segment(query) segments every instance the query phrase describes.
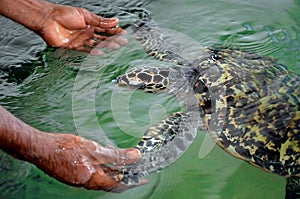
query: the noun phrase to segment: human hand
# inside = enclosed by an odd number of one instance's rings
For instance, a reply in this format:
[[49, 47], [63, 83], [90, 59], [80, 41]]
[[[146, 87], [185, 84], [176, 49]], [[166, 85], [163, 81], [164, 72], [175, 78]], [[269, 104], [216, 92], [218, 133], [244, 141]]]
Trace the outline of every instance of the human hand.
[[[57, 134], [47, 133], [43, 136], [42, 141], [39, 145], [39, 151], [36, 156], [34, 161], [30, 161], [45, 172], [51, 176], [62, 182], [70, 185], [83, 187], [87, 189], [102, 190], [116, 192], [120, 192], [130, 188], [137, 187], [135, 186], [129, 186], [122, 184], [117, 176], [118, 172], [114, 168], [104, 167], [108, 164], [118, 167], [138, 161], [141, 155], [139, 151], [135, 149], [115, 149], [103, 147], [95, 142], [70, 134]], [[144, 180], [141, 185], [147, 183]]]
[[[46, 42], [49, 45], [55, 47], [59, 47], [78, 50], [87, 52], [91, 52], [92, 48], [99, 44], [101, 42], [105, 40], [106, 42], [102, 43], [100, 47], [107, 47], [113, 49], [117, 49], [126, 44], [127, 44], [127, 40], [119, 37], [110, 37], [98, 34], [103, 33], [106, 35], [111, 35], [120, 34], [125, 32], [122, 28], [118, 27], [119, 20], [115, 18], [103, 18], [94, 14], [83, 8], [53, 4], [53, 8], [46, 19], [36, 31]], [[97, 53], [100, 54], [103, 53], [97, 49]]]

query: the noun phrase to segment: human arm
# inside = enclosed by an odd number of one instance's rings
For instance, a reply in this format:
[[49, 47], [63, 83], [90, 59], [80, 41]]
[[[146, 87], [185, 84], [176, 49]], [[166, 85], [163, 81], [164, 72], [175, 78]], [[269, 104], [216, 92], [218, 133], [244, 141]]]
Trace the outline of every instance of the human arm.
[[103, 147], [95, 142], [70, 134], [45, 133], [30, 126], [18, 119], [2, 107], [0, 105], [0, 149], [19, 159], [27, 161], [34, 164], [46, 173], [64, 183], [74, 186], [84, 187], [88, 189], [93, 189], [118, 192], [129, 188], [133, 188], [122, 184], [118, 179], [113, 176], [117, 173], [103, 166], [106, 164], [115, 164], [119, 165], [130, 164], [140, 159], [140, 152], [135, 149], [112, 149]]
[[125, 31], [116, 25], [118, 25], [118, 19], [114, 18], [109, 19], [98, 16], [82, 8], [75, 7], [55, 4], [42, 0], [0, 0], [0, 14], [1, 14], [21, 24], [40, 35], [48, 45], [55, 47], [60, 47], [90, 52], [92, 47], [96, 46], [103, 40], [110, 39], [110, 42], [106, 42], [106, 45], [112, 48], [117, 48], [127, 43], [127, 41], [123, 39], [112, 39], [106, 36], [100, 35], [95, 33], [104, 33], [113, 35], [121, 33]]

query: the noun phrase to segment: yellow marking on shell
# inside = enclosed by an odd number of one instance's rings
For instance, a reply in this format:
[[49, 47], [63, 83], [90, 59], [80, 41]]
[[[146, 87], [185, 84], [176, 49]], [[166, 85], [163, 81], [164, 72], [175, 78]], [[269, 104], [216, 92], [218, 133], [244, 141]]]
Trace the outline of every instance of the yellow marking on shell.
[[205, 106], [205, 103], [203, 98], [201, 94], [196, 93], [195, 96], [197, 100], [199, 105], [201, 106]]
[[[289, 126], [290, 127], [293, 129], [297, 128], [296, 127], [296, 121], [299, 121], [300, 119], [300, 111], [297, 111], [294, 117], [293, 117], [292, 121]], [[289, 135], [291, 133], [287, 134], [290, 136], [288, 137], [291, 137], [291, 135]]]
[[228, 70], [229, 69], [224, 67], [223, 70], [224, 68], [224, 74], [222, 74], [218, 80], [218, 82], [220, 82], [224, 83], [228, 81], [233, 79], [233, 78], [231, 74]]
[[233, 96], [236, 101], [238, 101], [241, 97], [245, 97], [245, 92], [244, 91], [239, 89], [240, 88], [234, 87], [232, 88], [231, 88], [234, 92], [234, 96]]
[[282, 88], [279, 88], [278, 92], [281, 93], [285, 94], [286, 92], [287, 94], [287, 91], [285, 87], [280, 87]]
[[234, 147], [231, 145], [230, 145], [226, 148], [223, 147], [220, 143], [221, 142], [215, 142], [228, 153], [234, 156], [235, 157], [240, 159], [249, 161], [248, 159], [243, 156], [242, 156], [238, 153], [236, 152], [235, 147]]
[[[271, 141], [270, 141], [266, 143], [267, 148], [271, 150], [275, 151], [278, 149], [274, 148], [277, 146]], [[264, 140], [266, 140], [267, 142], [267, 140], [266, 136]]]
[[202, 101], [200, 101], [199, 104], [201, 106], [205, 106], [205, 103]]
[[275, 170], [273, 165], [272, 165], [268, 168], [272, 171], [274, 171]]
[[159, 54], [159, 55], [158, 59], [163, 60], [163, 58], [167, 55], [165, 54]]
[[211, 115], [210, 114], [206, 114], [204, 117], [205, 123], [207, 130], [209, 127], [209, 123], [211, 119]]
[[234, 107], [230, 107], [229, 110], [229, 116], [232, 116], [230, 117], [234, 116], [235, 111], [236, 111]]
[[299, 153], [300, 151], [299, 147], [298, 146], [299, 142], [295, 140], [295, 141], [288, 140], [288, 141], [284, 143], [281, 145], [280, 154], [280, 161], [283, 162], [284, 165], [285, 161], [291, 160], [291, 158], [294, 160], [296, 165], [299, 165], [300, 164], [300, 160], [298, 159], [296, 162], [295, 157], [291, 156], [292, 155], [287, 155], [287, 150], [293, 150], [295, 154]]

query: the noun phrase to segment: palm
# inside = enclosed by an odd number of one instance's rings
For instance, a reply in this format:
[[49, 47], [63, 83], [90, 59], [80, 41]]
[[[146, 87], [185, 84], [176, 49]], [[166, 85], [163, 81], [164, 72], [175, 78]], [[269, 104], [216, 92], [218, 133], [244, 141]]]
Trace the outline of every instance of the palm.
[[[107, 36], [102, 36], [95, 33], [101, 33], [118, 34], [123, 32], [122, 28], [117, 27], [118, 21], [114, 19], [106, 19], [93, 14], [86, 10], [82, 8], [78, 8], [66, 6], [57, 6], [53, 11], [50, 16], [48, 20], [44, 23], [44, 27], [41, 35], [46, 42], [50, 45], [54, 47], [61, 47], [89, 52], [91, 51], [91, 47], [95, 46], [103, 40], [107, 39]], [[115, 41], [119, 44], [119, 46], [126, 44], [126, 41], [122, 40]]]
[[[123, 165], [132, 163], [136, 161], [141, 157], [138, 151], [134, 149], [120, 149], [104, 148], [95, 142], [70, 134], [54, 134], [48, 133], [43, 136], [45, 139], [44, 144], [40, 149], [43, 155], [39, 159], [40, 161], [34, 162], [39, 168], [62, 182], [75, 186], [81, 186], [90, 189], [94, 189], [119, 192], [129, 188], [133, 188], [122, 184], [120, 181], [116, 181], [115, 174], [116, 176], [116, 171], [107, 167], [102, 167], [103, 165], [115, 163], [119, 165]], [[45, 136], [49, 136], [46, 139]]]

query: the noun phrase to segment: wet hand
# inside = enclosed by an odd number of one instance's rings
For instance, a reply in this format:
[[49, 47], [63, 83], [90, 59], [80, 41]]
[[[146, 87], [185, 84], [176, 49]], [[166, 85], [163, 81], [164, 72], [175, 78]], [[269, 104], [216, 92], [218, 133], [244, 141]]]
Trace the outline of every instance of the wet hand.
[[[41, 157], [39, 157], [37, 162], [34, 162], [38, 167], [51, 176], [62, 182], [70, 185], [83, 187], [87, 189], [101, 190], [117, 192], [120, 192], [130, 188], [137, 187], [135, 186], [128, 186], [121, 183], [118, 177], [118, 173], [116, 169], [104, 166], [108, 164], [118, 167], [133, 163], [139, 160], [141, 155], [139, 151], [135, 149], [127, 149], [105, 148], [95, 142], [70, 134], [51, 134], [47, 133], [47, 136], [41, 147]], [[145, 180], [140, 184], [146, 184]]]
[[[115, 49], [119, 48], [124, 45], [127, 44], [127, 40], [119, 37], [109, 37], [100, 34], [105, 32], [105, 35], [112, 35], [121, 34], [125, 32], [122, 28], [118, 27], [118, 19], [114, 18], [109, 18], [111, 19], [101, 17], [94, 14], [85, 9], [76, 7], [57, 5], [56, 4], [42, 25], [40, 29], [36, 32], [47, 42], [48, 45], [55, 47], [61, 47], [69, 49], [73, 49], [87, 52], [91, 52], [92, 48], [96, 46], [100, 43], [102, 47], [107, 47]], [[107, 42], [101, 43], [104, 39]]]

